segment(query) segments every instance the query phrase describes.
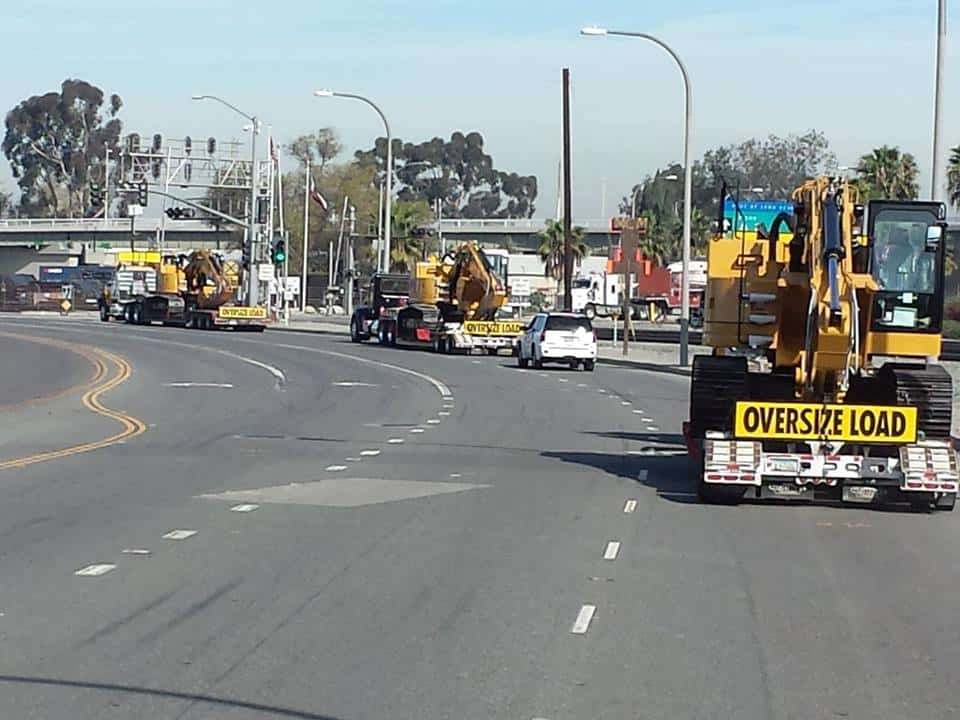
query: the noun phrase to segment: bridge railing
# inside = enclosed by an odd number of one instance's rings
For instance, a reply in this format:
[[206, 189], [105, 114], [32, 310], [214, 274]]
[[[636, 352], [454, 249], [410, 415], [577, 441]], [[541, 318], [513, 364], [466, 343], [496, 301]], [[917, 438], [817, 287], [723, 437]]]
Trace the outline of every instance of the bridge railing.
[[[104, 220], [103, 218], [5, 218], [0, 220], [0, 233], [45, 232], [65, 232], [74, 231], [93, 232], [97, 231], [130, 232], [130, 218], [112, 218]], [[168, 231], [185, 230], [213, 230], [212, 226], [204, 220], [179, 220], [175, 221], [167, 221], [165, 225]], [[158, 216], [147, 218], [137, 218], [135, 228], [139, 231], [151, 230], [160, 227], [161, 220]]]
[[[512, 232], [525, 233], [537, 232], [545, 228], [546, 220], [541, 218], [502, 219], [467, 219], [445, 218], [440, 221], [440, 230], [446, 232], [471, 232], [508, 233]], [[609, 231], [609, 219], [573, 219], [572, 226], [580, 226], [591, 232], [602, 232]]]

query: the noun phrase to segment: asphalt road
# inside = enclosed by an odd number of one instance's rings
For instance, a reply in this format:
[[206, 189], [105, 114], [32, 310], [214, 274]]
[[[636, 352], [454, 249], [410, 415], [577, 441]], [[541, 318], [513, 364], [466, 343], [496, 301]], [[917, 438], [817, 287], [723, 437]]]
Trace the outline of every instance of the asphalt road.
[[[75, 321], [2, 319], [0, 331], [73, 340], [127, 360], [133, 372], [99, 395], [101, 407], [144, 425], [117, 443], [0, 472], [0, 718], [258, 718], [417, 719], [937, 718], [956, 717], [960, 639], [957, 517], [829, 507], [761, 505], [718, 507], [696, 505], [678, 432], [686, 410], [686, 377], [602, 366], [595, 372], [517, 370], [509, 357], [464, 358], [352, 345], [340, 338], [273, 332], [255, 335], [128, 327]], [[123, 429], [123, 422], [81, 405], [78, 391], [0, 415], [5, 425], [49, 430], [43, 438], [0, 446], [0, 464], [21, 453], [88, 444]], [[0, 364], [0, 381], [43, 395], [51, 381], [41, 364]], [[101, 383], [123, 375], [118, 364]]]

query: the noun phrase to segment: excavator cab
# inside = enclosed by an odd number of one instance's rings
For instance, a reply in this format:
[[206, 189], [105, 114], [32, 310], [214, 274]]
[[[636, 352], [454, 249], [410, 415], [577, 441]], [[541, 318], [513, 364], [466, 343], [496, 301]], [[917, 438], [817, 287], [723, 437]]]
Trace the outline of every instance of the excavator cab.
[[[944, 242], [944, 206], [939, 203], [873, 201], [868, 206], [868, 235], [870, 243], [869, 272], [880, 288], [874, 292], [869, 322], [869, 332], [891, 334], [887, 345], [892, 354], [916, 355], [916, 340], [926, 345], [927, 341], [916, 336], [920, 335], [935, 336], [936, 348], [930, 345], [928, 355], [939, 355], [939, 336], [942, 327]], [[892, 344], [904, 345], [898, 354]], [[905, 334], [901, 339], [893, 334]]]

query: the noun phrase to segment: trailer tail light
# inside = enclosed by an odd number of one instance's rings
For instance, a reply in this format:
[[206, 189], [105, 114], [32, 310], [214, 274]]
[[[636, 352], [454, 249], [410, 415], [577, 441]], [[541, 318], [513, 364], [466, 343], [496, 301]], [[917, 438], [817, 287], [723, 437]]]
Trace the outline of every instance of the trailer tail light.
[[592, 331], [593, 338], [593, 342], [596, 343], [598, 342], [597, 332], [595, 328]]
[[546, 338], [546, 332], [545, 330], [541, 332], [540, 339], [540, 343], [545, 342]]

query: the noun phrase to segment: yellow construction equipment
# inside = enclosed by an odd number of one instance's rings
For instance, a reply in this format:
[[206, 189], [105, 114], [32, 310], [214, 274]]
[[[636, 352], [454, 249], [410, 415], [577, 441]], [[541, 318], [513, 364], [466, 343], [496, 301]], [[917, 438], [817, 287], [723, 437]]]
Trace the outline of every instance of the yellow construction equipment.
[[236, 304], [242, 274], [238, 263], [206, 250], [196, 250], [187, 255], [163, 255], [153, 252], [140, 252], [121, 254], [117, 275], [112, 287], [105, 288], [100, 304], [100, 318], [105, 321], [115, 318], [134, 324], [149, 324], [153, 322], [203, 329], [222, 327], [244, 328], [260, 331], [264, 329], [268, 314], [265, 307], [249, 307]]
[[[523, 323], [512, 321], [497, 321], [497, 313], [509, 298], [506, 273], [497, 270], [484, 250], [476, 242], [464, 242], [452, 251], [439, 258], [435, 256], [418, 263], [412, 268], [407, 302], [384, 311], [377, 319], [377, 334], [383, 344], [427, 345], [437, 352], [469, 351], [480, 349], [494, 355], [501, 349], [512, 349], [523, 329]], [[358, 308], [354, 321], [366, 311]]]
[[940, 352], [943, 303], [945, 208], [941, 203], [874, 200], [862, 205], [857, 186], [841, 178], [822, 177], [809, 180], [792, 193], [793, 214], [780, 213], [769, 230], [720, 233], [709, 241], [703, 341], [714, 352], [694, 359], [690, 398], [690, 418], [684, 429], [691, 449], [701, 458], [698, 482], [701, 496], [708, 500], [736, 500], [743, 496], [788, 498], [828, 498], [851, 502], [907, 501], [918, 507], [953, 509], [960, 478], [951, 439], [952, 385], [949, 374], [934, 362]]

